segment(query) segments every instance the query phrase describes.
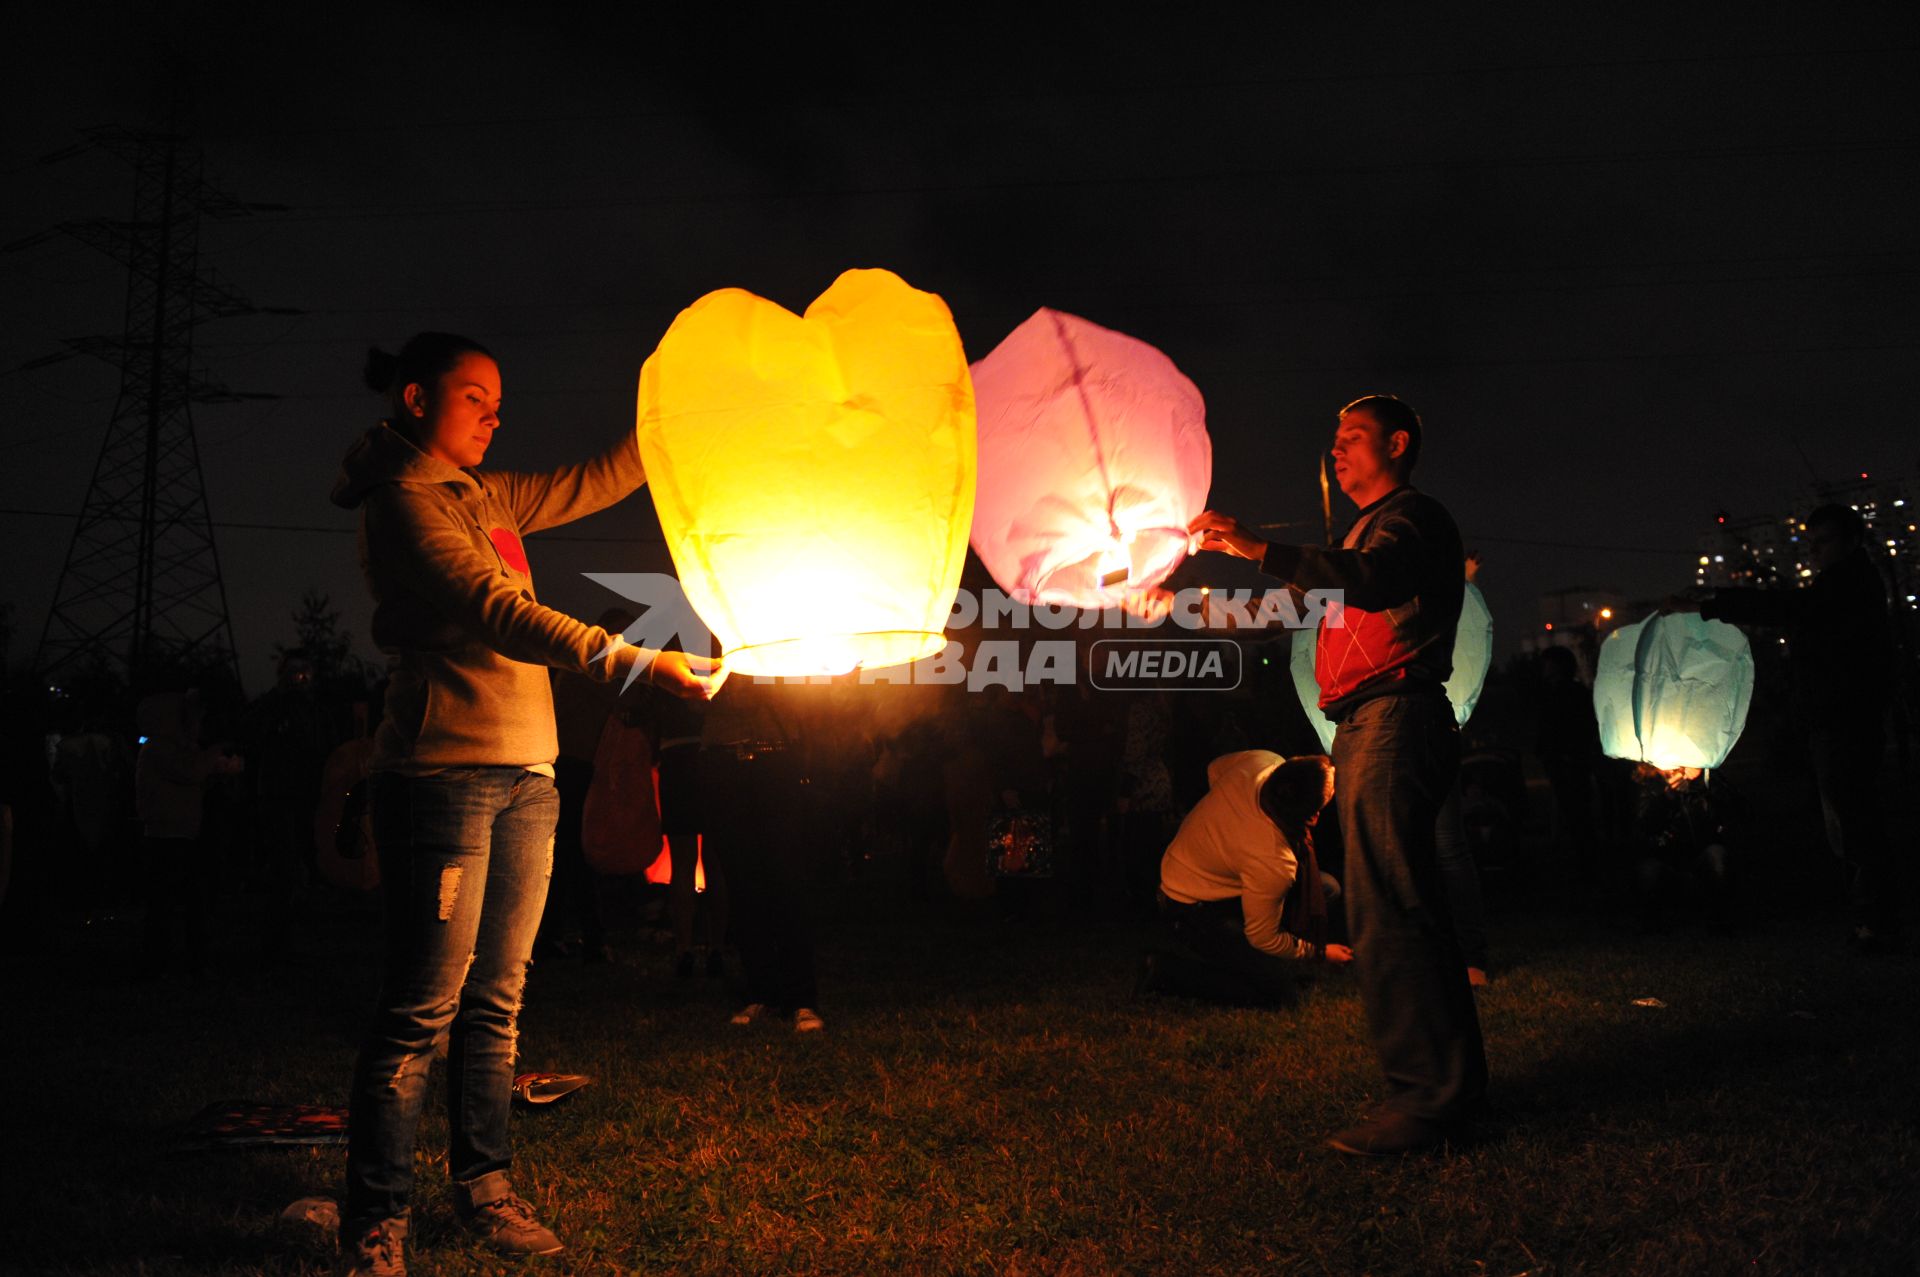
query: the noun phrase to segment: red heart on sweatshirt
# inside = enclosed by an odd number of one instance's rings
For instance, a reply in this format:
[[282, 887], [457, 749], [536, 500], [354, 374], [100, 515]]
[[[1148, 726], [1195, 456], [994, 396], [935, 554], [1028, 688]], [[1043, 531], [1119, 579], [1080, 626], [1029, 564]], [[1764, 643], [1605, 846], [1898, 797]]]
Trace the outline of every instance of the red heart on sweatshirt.
[[521, 542], [514, 532], [503, 527], [494, 527], [489, 534], [490, 539], [503, 560], [512, 568], [524, 575], [530, 575], [530, 567]]

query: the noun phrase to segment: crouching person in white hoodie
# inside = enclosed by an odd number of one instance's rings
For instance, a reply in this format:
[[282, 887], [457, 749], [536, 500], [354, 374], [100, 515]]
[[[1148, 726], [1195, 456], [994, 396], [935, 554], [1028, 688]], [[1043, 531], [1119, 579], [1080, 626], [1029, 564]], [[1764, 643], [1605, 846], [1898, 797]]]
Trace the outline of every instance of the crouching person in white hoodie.
[[1344, 964], [1352, 960], [1349, 947], [1324, 941], [1327, 899], [1338, 896], [1338, 882], [1319, 870], [1312, 851], [1312, 828], [1333, 794], [1333, 766], [1324, 754], [1288, 759], [1267, 751], [1244, 751], [1219, 757], [1209, 765], [1209, 791], [1185, 818], [1162, 859], [1158, 903], [1162, 942], [1146, 957], [1142, 987], [1233, 1005], [1283, 1005], [1291, 1001], [1307, 962]]

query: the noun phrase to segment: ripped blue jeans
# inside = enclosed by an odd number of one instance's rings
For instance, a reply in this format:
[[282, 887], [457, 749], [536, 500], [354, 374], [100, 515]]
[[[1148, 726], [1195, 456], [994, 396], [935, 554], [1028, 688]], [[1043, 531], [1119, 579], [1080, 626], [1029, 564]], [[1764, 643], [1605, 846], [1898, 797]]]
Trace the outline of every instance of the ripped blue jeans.
[[405, 1214], [413, 1181], [414, 1149], [435, 1043], [448, 1034], [449, 1176], [458, 1183], [507, 1168], [510, 1162], [510, 1102], [517, 1048], [517, 1019], [533, 943], [547, 894], [559, 800], [551, 778], [514, 767], [469, 767], [415, 777], [378, 772], [370, 779], [370, 812], [385, 894], [386, 958], [378, 1009], [356, 1064], [350, 1099], [348, 1186], [341, 1220], [346, 1231]]

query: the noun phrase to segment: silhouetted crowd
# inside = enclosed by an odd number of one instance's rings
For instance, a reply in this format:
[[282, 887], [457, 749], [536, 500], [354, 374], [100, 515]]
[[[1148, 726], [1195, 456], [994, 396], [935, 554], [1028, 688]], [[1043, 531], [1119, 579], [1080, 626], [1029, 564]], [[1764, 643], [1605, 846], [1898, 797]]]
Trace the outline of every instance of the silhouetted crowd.
[[[1078, 916], [1148, 924], [1163, 855], [1185, 815], [1208, 793], [1208, 763], [1239, 750], [1267, 749], [1286, 757], [1319, 752], [1285, 675], [1287, 640], [1248, 646], [1250, 679], [1240, 692], [1103, 692], [1086, 681], [1023, 687], [736, 684], [714, 705], [689, 705], [640, 687], [624, 695], [556, 675], [562, 805], [554, 878], [536, 956], [610, 959], [609, 931], [657, 933], [682, 975], [723, 973], [723, 956], [763, 924], [738, 911], [727, 862], [745, 860], [751, 877], [776, 872], [781, 892], [858, 882], [899, 906], [966, 915]], [[141, 972], [276, 957], [303, 943], [302, 905], [323, 894], [362, 895], [378, 883], [365, 830], [365, 737], [379, 717], [380, 687], [320, 676], [298, 649], [281, 659], [275, 686], [246, 703], [215, 680], [124, 702], [11, 693], [6, 729], [9, 842], [0, 930], [14, 942], [47, 935], [53, 918], [144, 915]], [[1592, 652], [1561, 645], [1494, 670], [1479, 716], [1468, 726], [1449, 821], [1473, 873], [1498, 893], [1609, 916], [1642, 931], [1697, 921], [1722, 929], [1736, 924], [1739, 880], [1760, 864], [1833, 896], [1842, 871], [1811, 850], [1797, 867], [1759, 851], [1738, 779], [1680, 780], [1601, 756], [1588, 680]], [[584, 851], [583, 821], [599, 768], [642, 770], [650, 780], [613, 803], [653, 807], [636, 820], [597, 819], [600, 854]], [[1763, 675], [1752, 727], [1771, 771], [1793, 772], [1794, 744]], [[1330, 811], [1317, 827], [1318, 862], [1334, 879], [1342, 870], [1338, 822]], [[1470, 967], [1489, 966], [1485, 934], [1461, 933]], [[206, 935], [214, 909], [242, 925]]]

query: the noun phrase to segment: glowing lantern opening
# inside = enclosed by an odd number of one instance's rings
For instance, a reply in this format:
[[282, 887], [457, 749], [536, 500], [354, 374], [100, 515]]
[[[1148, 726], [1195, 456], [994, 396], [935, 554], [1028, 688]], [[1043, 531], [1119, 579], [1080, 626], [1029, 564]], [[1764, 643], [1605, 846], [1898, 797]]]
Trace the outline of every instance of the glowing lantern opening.
[[1164, 354], [1146, 343], [1061, 312], [1041, 309], [1018, 327], [972, 369], [979, 406], [980, 494], [972, 535], [973, 548], [1001, 588], [1021, 602], [1096, 608], [1118, 606], [1129, 592], [1157, 587], [1189, 552], [1187, 524], [1204, 509], [1211, 476], [1211, 447], [1201, 394]]
[[973, 510], [976, 454], [973, 391], [961, 343], [945, 303], [883, 270], [847, 271], [800, 316], [740, 289], [710, 292], [679, 315], [641, 371], [636, 426], [648, 483], [681, 584], [697, 613], [719, 638], [731, 669], [754, 675], [834, 674], [906, 663], [939, 652], [959, 579]]
[[1601, 646], [1594, 680], [1594, 701], [1602, 747], [1607, 756], [1647, 763], [1664, 772], [1683, 767], [1709, 769], [1722, 765], [1744, 728], [1753, 690], [1754, 665], [1748, 641], [1736, 627], [1688, 613], [1658, 615], [1612, 633]]
[[[1471, 717], [1482, 692], [1491, 661], [1493, 645], [1493, 625], [1490, 611], [1479, 588], [1469, 581], [1465, 586], [1453, 653], [1453, 671], [1444, 687], [1458, 724], [1464, 726]], [[1319, 709], [1320, 690], [1314, 671], [1314, 656], [1319, 629], [1297, 631], [1294, 637], [1289, 669], [1301, 704], [1321, 743], [1322, 749], [1330, 753], [1337, 726]]]
[[[663, 835], [659, 853], [645, 871], [646, 880], [656, 885], [669, 885], [672, 880], [672, 868], [669, 844]], [[704, 865], [703, 835], [696, 834], [696, 858], [694, 880], [696, 893], [703, 893], [708, 885]]]

